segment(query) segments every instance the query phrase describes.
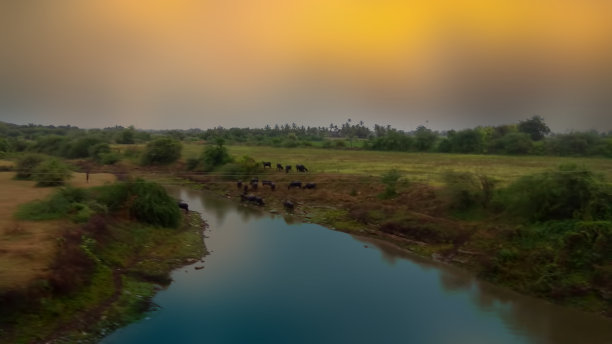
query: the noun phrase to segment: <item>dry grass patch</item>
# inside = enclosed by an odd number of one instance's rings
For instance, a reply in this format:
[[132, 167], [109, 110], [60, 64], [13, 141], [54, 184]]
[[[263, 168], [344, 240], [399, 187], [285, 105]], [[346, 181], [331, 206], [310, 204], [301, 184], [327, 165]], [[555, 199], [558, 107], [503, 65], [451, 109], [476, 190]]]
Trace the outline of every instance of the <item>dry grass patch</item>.
[[[74, 225], [66, 221], [22, 221], [14, 219], [13, 215], [21, 204], [45, 198], [57, 189], [56, 188], [44, 187], [36, 187], [34, 181], [13, 180], [14, 172], [0, 172], [0, 187], [3, 191], [0, 195], [0, 291], [26, 286], [34, 280], [45, 276], [49, 266], [55, 256], [56, 240], [64, 230]], [[77, 187], [96, 186], [114, 181], [115, 177], [111, 174], [91, 174], [88, 184], [84, 173], [75, 173], [69, 184]]]

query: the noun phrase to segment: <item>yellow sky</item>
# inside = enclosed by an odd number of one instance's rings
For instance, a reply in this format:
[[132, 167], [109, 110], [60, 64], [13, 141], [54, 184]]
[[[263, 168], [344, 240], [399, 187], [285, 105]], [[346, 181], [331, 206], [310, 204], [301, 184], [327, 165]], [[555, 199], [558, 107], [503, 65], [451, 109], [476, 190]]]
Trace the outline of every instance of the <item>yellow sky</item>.
[[470, 75], [476, 75], [473, 87], [486, 87], [492, 82], [507, 82], [513, 89], [526, 79], [536, 91], [569, 83], [600, 83], [596, 75], [610, 73], [609, 61], [612, 56], [612, 1], [595, 0], [260, 0], [58, 0], [56, 1], [0, 1], [1, 41], [5, 62], [0, 67], [25, 83], [42, 87], [53, 82], [55, 92], [67, 92], [85, 83], [95, 89], [105, 89], [125, 102], [163, 92], [167, 86], [182, 92], [206, 89], [220, 97], [257, 97], [260, 93], [273, 92], [289, 83], [300, 83], [303, 78], [323, 79], [333, 84], [366, 89], [359, 92], [385, 92], [402, 94], [406, 89], [433, 103], [438, 98], [460, 98], [467, 95], [455, 89]]

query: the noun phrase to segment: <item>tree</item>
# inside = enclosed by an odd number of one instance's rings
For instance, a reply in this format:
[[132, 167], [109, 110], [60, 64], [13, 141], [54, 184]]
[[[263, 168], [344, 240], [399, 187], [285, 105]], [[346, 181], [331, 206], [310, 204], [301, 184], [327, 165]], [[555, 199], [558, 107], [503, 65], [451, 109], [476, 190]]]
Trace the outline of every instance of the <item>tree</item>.
[[219, 137], [216, 141], [216, 146], [209, 146], [205, 148], [202, 154], [202, 158], [204, 165], [204, 171], [211, 171], [217, 167], [233, 161], [227, 150], [223, 145], [225, 141]]
[[435, 143], [437, 139], [437, 135], [432, 130], [427, 128], [423, 126], [419, 126], [415, 132], [415, 148], [420, 151], [427, 151], [431, 149]]
[[148, 143], [145, 148], [143, 155], [142, 163], [145, 165], [166, 165], [174, 162], [180, 158], [182, 147], [181, 143], [169, 137], [162, 137]]
[[117, 143], [122, 144], [134, 144], [135, 140], [134, 141], [135, 134], [135, 130], [133, 126], [128, 127], [130, 128], [124, 129], [118, 133], [116, 140]]
[[545, 123], [541, 116], [534, 116], [530, 119], [519, 122], [518, 128], [519, 132], [522, 132], [530, 135], [532, 140], [537, 141], [542, 140], [545, 136], [551, 132], [549, 127]]

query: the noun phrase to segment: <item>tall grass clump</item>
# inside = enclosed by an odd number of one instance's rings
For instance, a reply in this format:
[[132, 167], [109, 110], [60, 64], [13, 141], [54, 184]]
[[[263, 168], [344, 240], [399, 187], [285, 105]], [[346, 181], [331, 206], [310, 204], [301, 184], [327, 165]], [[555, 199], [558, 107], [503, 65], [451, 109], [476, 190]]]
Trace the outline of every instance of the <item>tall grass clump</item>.
[[469, 172], [447, 171], [443, 174], [443, 179], [445, 186], [443, 193], [448, 200], [451, 208], [458, 210], [465, 210], [476, 207], [487, 208], [493, 197], [496, 183], [494, 179], [485, 175], [479, 175]]
[[71, 214], [77, 214], [86, 207], [83, 203], [88, 198], [86, 191], [82, 189], [70, 187], [66, 187], [60, 189], [43, 200], [39, 200], [27, 203], [20, 206], [15, 216], [20, 219], [36, 221], [58, 219], [67, 217]]

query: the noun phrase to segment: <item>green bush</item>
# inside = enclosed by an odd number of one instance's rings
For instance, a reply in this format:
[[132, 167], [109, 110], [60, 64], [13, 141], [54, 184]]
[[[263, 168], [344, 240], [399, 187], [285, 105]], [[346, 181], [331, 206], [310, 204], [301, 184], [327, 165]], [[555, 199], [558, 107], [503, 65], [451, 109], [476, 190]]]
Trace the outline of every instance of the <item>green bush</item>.
[[164, 165], [172, 163], [179, 159], [181, 154], [182, 146], [180, 142], [168, 137], [163, 137], [148, 143], [145, 148], [142, 158], [142, 165]]
[[397, 169], [393, 169], [384, 173], [381, 177], [381, 181], [385, 186], [385, 191], [379, 195], [380, 198], [385, 199], [389, 199], [395, 197], [397, 194], [396, 187], [398, 182], [401, 177], [400, 173]]
[[71, 177], [71, 172], [67, 165], [56, 159], [49, 159], [41, 163], [34, 169], [33, 174], [33, 180], [37, 181], [37, 186], [55, 186], [64, 185], [65, 181]]
[[96, 144], [95, 144], [89, 148], [89, 156], [94, 160], [98, 162], [100, 162], [103, 154], [107, 154], [111, 152], [111, 149], [109, 144], [105, 143], [98, 143]]
[[42, 163], [45, 159], [44, 155], [33, 153], [29, 153], [17, 160], [16, 167], [17, 173], [15, 177], [17, 179], [22, 179], [24, 180], [31, 179], [35, 168]]
[[449, 200], [451, 209], [464, 210], [477, 206], [487, 207], [493, 197], [495, 182], [492, 178], [484, 175], [477, 175], [473, 173], [467, 172], [446, 171], [442, 176], [446, 186], [443, 192]]
[[556, 170], [522, 177], [508, 187], [502, 195], [503, 201], [511, 214], [533, 221], [542, 221], [567, 219], [602, 220], [610, 219], [612, 215], [612, 198], [610, 187], [603, 183], [602, 179], [587, 169], [573, 165], [565, 165]]
[[44, 200], [40, 200], [24, 204], [20, 206], [15, 216], [20, 219], [31, 220], [44, 220], [57, 219], [65, 217], [71, 212], [72, 206], [75, 203], [83, 202], [87, 196], [85, 190], [77, 188], [67, 187], [58, 190], [54, 193]]
[[158, 184], [138, 179], [130, 184], [130, 192], [134, 197], [129, 204], [130, 214], [140, 221], [151, 224], [166, 227], [177, 227], [180, 221], [181, 215], [180, 210], [177, 205], [177, 202], [168, 195], [163, 187]]
[[130, 193], [129, 187], [129, 183], [125, 182], [118, 182], [113, 184], [92, 188], [91, 192], [93, 200], [107, 208], [110, 211], [117, 211], [125, 204], [129, 197]]
[[248, 156], [243, 156], [238, 162], [230, 163], [223, 165], [218, 171], [227, 179], [243, 179], [256, 174], [259, 169], [260, 164], [252, 158]]
[[224, 141], [220, 138], [215, 146], [208, 146], [204, 148], [202, 155], [202, 159], [205, 171], [212, 171], [216, 168], [231, 162], [233, 160], [223, 145]]

